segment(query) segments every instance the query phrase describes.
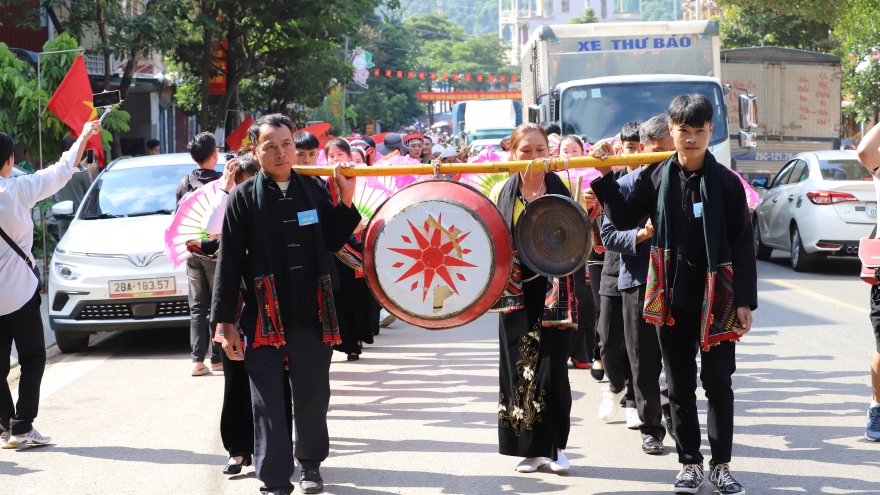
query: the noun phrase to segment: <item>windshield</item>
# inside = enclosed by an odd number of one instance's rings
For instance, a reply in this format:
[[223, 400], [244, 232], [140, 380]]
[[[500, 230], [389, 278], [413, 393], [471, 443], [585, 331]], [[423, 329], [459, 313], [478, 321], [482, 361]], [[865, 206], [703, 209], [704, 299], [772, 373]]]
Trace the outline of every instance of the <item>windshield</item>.
[[841, 180], [858, 181], [873, 180], [871, 173], [857, 160], [843, 160], [819, 160], [821, 175], [824, 180], [833, 181]]
[[[93, 186], [81, 210], [79, 219], [107, 218], [151, 214], [173, 214], [176, 210], [176, 193], [179, 182], [195, 169], [194, 164], [153, 166], [124, 169], [112, 168], [101, 174]], [[217, 165], [222, 169], [222, 165]]]
[[666, 112], [669, 105], [675, 97], [687, 93], [699, 93], [708, 97], [714, 106], [714, 129], [709, 145], [715, 145], [727, 139], [726, 109], [720, 87], [712, 83], [668, 82], [669, 83], [610, 84], [577, 86], [566, 89], [562, 95], [560, 117], [564, 134], [577, 134], [590, 143], [595, 143], [602, 139], [618, 135], [622, 126], [628, 122], [636, 120], [644, 121], [658, 114]]

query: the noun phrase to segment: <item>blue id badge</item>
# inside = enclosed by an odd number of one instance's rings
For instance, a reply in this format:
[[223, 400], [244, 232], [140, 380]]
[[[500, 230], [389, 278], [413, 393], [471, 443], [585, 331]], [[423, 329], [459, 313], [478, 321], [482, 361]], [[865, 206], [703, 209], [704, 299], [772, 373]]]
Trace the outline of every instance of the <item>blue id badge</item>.
[[298, 212], [298, 222], [300, 226], [305, 226], [319, 223], [318, 222], [318, 218], [317, 211], [314, 209], [305, 211]]
[[702, 217], [703, 213], [703, 207], [702, 203], [694, 203], [693, 206], [694, 218], [698, 218]]

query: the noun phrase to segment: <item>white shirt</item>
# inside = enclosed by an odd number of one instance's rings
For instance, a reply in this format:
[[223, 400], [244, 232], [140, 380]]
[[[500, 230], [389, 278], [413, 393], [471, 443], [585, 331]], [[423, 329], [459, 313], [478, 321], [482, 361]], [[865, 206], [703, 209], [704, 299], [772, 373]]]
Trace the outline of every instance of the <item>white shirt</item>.
[[[6, 179], [0, 177], [0, 225], [10, 239], [17, 243], [23, 252], [33, 260], [32, 250], [34, 225], [31, 210], [37, 202], [55, 194], [68, 182], [74, 172], [79, 170], [74, 162], [80, 142], [78, 140], [69, 151], [65, 152], [56, 164], [32, 174]], [[0, 316], [12, 313], [23, 307], [35, 294], [37, 287], [37, 280], [27, 263], [0, 237]]]
[[[878, 204], [880, 204], [880, 169], [875, 174], [873, 181], [874, 182], [875, 190], [877, 197]], [[877, 222], [878, 234], [880, 234], [880, 215], [877, 216]]]

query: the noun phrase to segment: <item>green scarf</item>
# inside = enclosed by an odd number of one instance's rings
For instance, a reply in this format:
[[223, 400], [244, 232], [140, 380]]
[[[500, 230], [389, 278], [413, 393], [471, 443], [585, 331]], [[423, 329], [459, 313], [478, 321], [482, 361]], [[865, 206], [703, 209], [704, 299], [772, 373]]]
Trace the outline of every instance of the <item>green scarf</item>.
[[[269, 222], [270, 214], [266, 198], [266, 189], [269, 179], [261, 171], [255, 175], [253, 191], [254, 210], [254, 248], [253, 252], [255, 289], [258, 307], [257, 316], [257, 329], [254, 341], [254, 347], [265, 345], [282, 346], [285, 342], [284, 330], [272, 267], [271, 239]], [[341, 344], [330, 275], [327, 259], [322, 250], [324, 243], [321, 225], [316, 224], [314, 230], [316, 253], [316, 265], [319, 278], [318, 282], [319, 318], [323, 327], [323, 342], [332, 345]], [[314, 196], [305, 183], [305, 179], [292, 170], [291, 182], [298, 185], [309, 209], [316, 209], [316, 202]]]
[[[701, 317], [701, 347], [706, 350], [722, 341], [736, 339], [736, 334], [731, 330], [736, 322], [733, 286], [733, 271], [727, 233], [721, 183], [721, 166], [708, 151], [700, 183], [700, 194], [702, 205], [703, 230], [708, 262]], [[655, 233], [651, 250], [643, 317], [648, 323], [672, 326], [676, 323], [672, 317], [671, 306], [670, 264], [675, 255], [672, 251], [673, 247], [672, 217], [674, 205], [670, 204], [669, 197], [670, 187], [678, 187], [679, 182], [676, 173], [677, 164], [673, 162], [674, 155], [663, 164], [663, 174], [658, 194], [658, 204], [654, 223]]]

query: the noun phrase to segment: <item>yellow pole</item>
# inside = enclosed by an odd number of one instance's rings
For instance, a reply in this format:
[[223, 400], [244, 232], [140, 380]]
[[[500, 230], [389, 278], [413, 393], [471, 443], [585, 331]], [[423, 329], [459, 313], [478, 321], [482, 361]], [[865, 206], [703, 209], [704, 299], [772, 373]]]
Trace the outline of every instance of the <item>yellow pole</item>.
[[[662, 161], [672, 156], [673, 152], [661, 152], [611, 156], [604, 160], [591, 157], [580, 157], [565, 159], [550, 158], [527, 161], [440, 164], [437, 171], [440, 174], [483, 173], [503, 173], [524, 172], [530, 169], [536, 170], [563, 171], [567, 169], [592, 168], [607, 166], [629, 166], [649, 164]], [[342, 171], [343, 175], [349, 177], [364, 176], [431, 175], [435, 172], [433, 165], [420, 164], [392, 166], [387, 165], [365, 166], [356, 166]], [[318, 167], [314, 166], [294, 166], [293, 170], [303, 176], [333, 176], [335, 167], [331, 166]]]

